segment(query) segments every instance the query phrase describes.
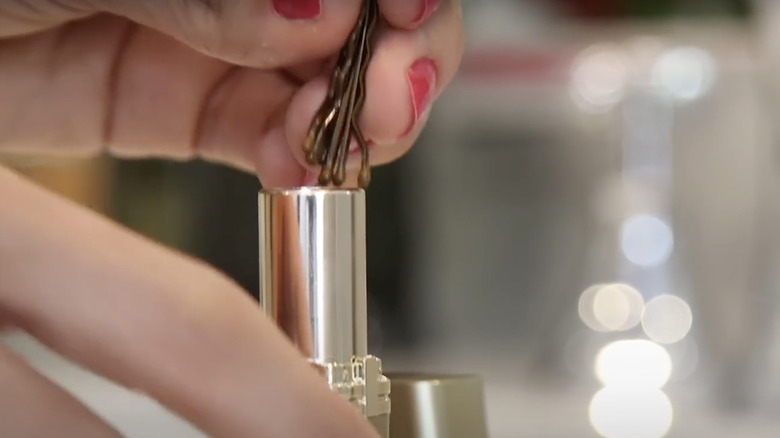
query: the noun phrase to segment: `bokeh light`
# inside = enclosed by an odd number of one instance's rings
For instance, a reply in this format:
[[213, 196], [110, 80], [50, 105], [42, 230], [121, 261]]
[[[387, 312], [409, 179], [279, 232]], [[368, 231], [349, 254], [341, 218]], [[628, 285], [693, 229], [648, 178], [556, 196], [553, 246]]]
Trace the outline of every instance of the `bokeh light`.
[[715, 80], [715, 64], [711, 56], [703, 50], [695, 47], [679, 47], [670, 50], [661, 55], [653, 68], [653, 82], [667, 92], [678, 101], [686, 102], [700, 98], [711, 89]]
[[595, 113], [609, 110], [623, 98], [628, 78], [628, 70], [625, 53], [617, 46], [604, 44], [591, 47], [583, 52], [573, 63], [571, 76], [570, 91], [573, 100], [582, 110]]
[[661, 346], [653, 342], [645, 340], [620, 340], [606, 345], [598, 354], [596, 360], [596, 375], [605, 387], [615, 387], [634, 390], [662, 388], [670, 379], [672, 372], [672, 361], [668, 352]]
[[654, 389], [634, 391], [621, 388], [607, 387], [598, 392], [591, 401], [589, 409], [589, 417], [592, 425], [597, 432], [606, 438], [662, 438], [668, 433], [673, 422], [673, 408], [670, 400], [660, 389]]
[[672, 344], [680, 341], [689, 333], [692, 327], [692, 312], [690, 306], [682, 299], [673, 295], [660, 295], [649, 300], [645, 306], [641, 320], [643, 329], [646, 335], [654, 341], [663, 344]]
[[606, 285], [601, 284], [597, 284], [587, 288], [580, 296], [578, 307], [578, 313], [584, 324], [592, 330], [599, 332], [605, 332], [609, 330], [602, 326], [596, 318], [593, 308], [593, 304], [598, 291]]
[[630, 286], [625, 284], [616, 283], [600, 288], [595, 295], [593, 302], [593, 310], [595, 318], [602, 326], [611, 331], [623, 331], [628, 330], [636, 326], [640, 323], [643, 312], [644, 304], [644, 300], [641, 294], [637, 290]]
[[581, 319], [589, 328], [599, 332], [625, 331], [635, 327], [640, 323], [644, 307], [644, 300], [639, 291], [629, 285], [620, 283], [600, 284], [592, 286], [585, 290], [580, 298], [578, 311]]
[[671, 228], [666, 222], [655, 216], [644, 214], [640, 214], [628, 218], [623, 224], [621, 232], [621, 248], [624, 255], [627, 259], [638, 266], [649, 267], [660, 265], [667, 261], [673, 251], [674, 240]]

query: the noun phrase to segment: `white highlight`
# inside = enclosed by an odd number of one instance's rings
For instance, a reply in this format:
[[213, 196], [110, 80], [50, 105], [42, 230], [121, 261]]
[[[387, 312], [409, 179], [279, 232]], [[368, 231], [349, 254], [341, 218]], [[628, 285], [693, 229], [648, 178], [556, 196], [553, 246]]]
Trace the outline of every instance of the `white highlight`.
[[607, 44], [594, 46], [586, 50], [574, 61], [571, 74], [570, 93], [575, 103], [583, 110], [594, 113], [604, 112], [610, 109], [623, 98], [627, 84], [629, 73], [625, 54], [619, 47]]
[[621, 248], [624, 255], [627, 259], [638, 266], [647, 267], [657, 266], [667, 261], [672, 253], [674, 245], [674, 240], [671, 228], [667, 223], [656, 216], [643, 214], [630, 217], [623, 223], [621, 234]]
[[642, 340], [621, 340], [609, 344], [600, 351], [596, 359], [596, 375], [605, 387], [614, 387], [633, 391], [662, 388], [670, 379], [672, 372], [672, 361], [668, 352], [661, 346], [650, 341]]
[[650, 339], [663, 344], [672, 344], [680, 341], [687, 336], [691, 329], [693, 320], [691, 308], [684, 300], [676, 296], [670, 295], [661, 295], [650, 300], [645, 306], [642, 318], [642, 326], [644, 331]]
[[652, 77], [654, 84], [662, 88], [678, 101], [685, 102], [697, 99], [705, 95], [712, 87], [715, 81], [715, 63], [710, 55], [705, 51], [695, 47], [679, 47], [668, 51], [661, 55], [653, 68]]
[[617, 388], [604, 388], [595, 395], [590, 403], [589, 412], [590, 421], [595, 430], [606, 438], [663, 438], [669, 431], [673, 421], [673, 409], [670, 399], [660, 390], [633, 391]]
[[640, 323], [644, 307], [644, 300], [641, 294], [634, 288], [627, 284], [615, 283], [613, 284], [601, 284], [592, 286], [585, 290], [580, 298], [578, 312], [583, 322], [594, 331], [603, 332], [625, 331], [631, 329]]

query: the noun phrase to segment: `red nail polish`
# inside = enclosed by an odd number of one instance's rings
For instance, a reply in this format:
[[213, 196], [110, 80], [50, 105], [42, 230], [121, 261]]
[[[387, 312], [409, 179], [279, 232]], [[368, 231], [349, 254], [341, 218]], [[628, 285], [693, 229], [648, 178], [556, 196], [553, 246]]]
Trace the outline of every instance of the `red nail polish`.
[[435, 90], [438, 71], [435, 62], [429, 58], [421, 58], [413, 63], [408, 72], [407, 77], [410, 89], [413, 112], [413, 118], [410, 126], [405, 134], [411, 131], [426, 111]]
[[287, 19], [313, 19], [320, 15], [321, 11], [321, 0], [273, 0], [273, 7], [276, 12]]
[[413, 24], [420, 24], [426, 20], [436, 11], [440, 4], [442, 0], [422, 0], [423, 5], [421, 10], [418, 16], [413, 22]]

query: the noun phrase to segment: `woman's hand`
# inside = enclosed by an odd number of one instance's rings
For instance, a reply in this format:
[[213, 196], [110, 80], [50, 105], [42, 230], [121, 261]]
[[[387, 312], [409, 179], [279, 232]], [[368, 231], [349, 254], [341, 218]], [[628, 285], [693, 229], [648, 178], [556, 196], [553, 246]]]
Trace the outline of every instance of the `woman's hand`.
[[[0, 5], [0, 151], [90, 155], [106, 150], [119, 156], [154, 156], [181, 159], [201, 157], [254, 171], [265, 186], [298, 186], [317, 176], [307, 168], [300, 149], [311, 120], [326, 92], [329, 62], [342, 46], [358, 17], [360, 0], [7, 0]], [[126, 386], [146, 392], [214, 437], [369, 437], [373, 432], [351, 407], [339, 400], [238, 286], [208, 266], [164, 248], [37, 187], [4, 169], [0, 171], [0, 319], [32, 334], [58, 352]], [[407, 151], [420, 132], [432, 102], [454, 75], [463, 49], [460, 6], [453, 0], [378, 0], [384, 18], [367, 76], [367, 99], [361, 128], [372, 143], [372, 165], [390, 162]], [[9, 351], [0, 348], [0, 404], [2, 436], [116, 436], [111, 428]]]
[[[341, 48], [358, 17], [361, 0], [8, 0], [0, 8], [0, 64], [0, 150], [94, 153], [106, 149], [120, 156], [160, 156], [183, 159], [199, 156], [256, 171], [264, 186], [301, 185], [306, 177], [301, 146], [317, 106], [323, 101], [327, 85], [326, 63]], [[362, 118], [363, 133], [372, 143], [372, 165], [394, 160], [408, 150], [420, 132], [431, 102], [454, 75], [463, 48], [459, 2], [452, 0], [379, 0], [385, 23], [378, 31], [373, 60], [367, 73], [368, 96]]]

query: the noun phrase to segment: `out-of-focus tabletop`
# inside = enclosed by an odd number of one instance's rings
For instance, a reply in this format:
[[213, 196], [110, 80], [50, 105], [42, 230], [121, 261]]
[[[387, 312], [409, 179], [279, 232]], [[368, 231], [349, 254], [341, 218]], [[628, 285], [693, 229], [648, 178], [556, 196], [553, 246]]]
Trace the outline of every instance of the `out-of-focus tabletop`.
[[[26, 358], [32, 366], [60, 385], [129, 438], [163, 437], [168, 438], [202, 438], [206, 436], [150, 398], [117, 385], [61, 358], [24, 334], [3, 334], [3, 341], [18, 353]], [[487, 375], [485, 379], [486, 405], [490, 438], [597, 438], [588, 418], [588, 405], [593, 388], [561, 386], [557, 391], [553, 385], [532, 388], [504, 377]], [[721, 415], [705, 410], [696, 393], [675, 394], [675, 415], [673, 427], [667, 436], [671, 438], [686, 438], [700, 436], [715, 438], [749, 437], [754, 438], [775, 438], [780, 427], [780, 422], [769, 415], [752, 413], [748, 419], [743, 415]], [[391, 366], [402, 368], [405, 363], [404, 359], [390, 357]], [[461, 360], [462, 365], [476, 369], [479, 360], [475, 355], [472, 362]], [[451, 362], [451, 358], [439, 357], [428, 362], [434, 367], [439, 363]]]

